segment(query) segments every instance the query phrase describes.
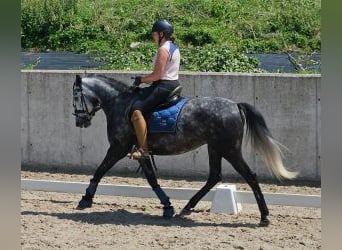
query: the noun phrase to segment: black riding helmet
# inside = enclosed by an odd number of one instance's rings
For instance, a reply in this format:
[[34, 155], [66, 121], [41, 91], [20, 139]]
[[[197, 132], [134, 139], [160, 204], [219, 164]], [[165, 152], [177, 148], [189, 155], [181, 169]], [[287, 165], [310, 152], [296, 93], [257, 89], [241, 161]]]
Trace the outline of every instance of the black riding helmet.
[[152, 31], [153, 32], [163, 32], [170, 35], [173, 33], [173, 27], [167, 20], [163, 19], [159, 19], [153, 24]]

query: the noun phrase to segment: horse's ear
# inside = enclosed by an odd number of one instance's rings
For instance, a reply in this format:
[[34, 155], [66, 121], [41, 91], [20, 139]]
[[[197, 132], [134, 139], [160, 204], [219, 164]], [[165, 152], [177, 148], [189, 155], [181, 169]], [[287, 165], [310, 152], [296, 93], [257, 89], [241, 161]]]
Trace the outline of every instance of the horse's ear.
[[82, 87], [81, 86], [82, 79], [81, 76], [77, 74], [76, 77], [75, 85], [78, 87]]

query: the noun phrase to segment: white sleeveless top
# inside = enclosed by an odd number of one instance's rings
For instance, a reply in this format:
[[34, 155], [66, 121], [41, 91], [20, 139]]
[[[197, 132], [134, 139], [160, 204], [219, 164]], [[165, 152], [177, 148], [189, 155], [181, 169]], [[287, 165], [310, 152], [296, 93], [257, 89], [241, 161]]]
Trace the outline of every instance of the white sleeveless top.
[[[165, 70], [161, 77], [161, 80], [178, 80], [178, 76], [180, 64], [180, 54], [178, 46], [173, 43], [170, 41], [166, 41], [161, 47], [165, 48], [168, 51], [169, 55], [169, 60], [165, 66]], [[156, 60], [156, 55], [153, 59], [153, 63], [155, 66]]]

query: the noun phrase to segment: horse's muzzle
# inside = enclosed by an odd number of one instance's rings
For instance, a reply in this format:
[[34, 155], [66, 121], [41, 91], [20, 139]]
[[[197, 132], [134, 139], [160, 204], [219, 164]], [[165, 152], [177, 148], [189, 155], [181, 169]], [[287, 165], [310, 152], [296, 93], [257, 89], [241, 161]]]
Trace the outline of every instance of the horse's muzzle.
[[90, 120], [85, 118], [80, 117], [76, 117], [76, 127], [85, 128], [89, 127], [91, 124]]

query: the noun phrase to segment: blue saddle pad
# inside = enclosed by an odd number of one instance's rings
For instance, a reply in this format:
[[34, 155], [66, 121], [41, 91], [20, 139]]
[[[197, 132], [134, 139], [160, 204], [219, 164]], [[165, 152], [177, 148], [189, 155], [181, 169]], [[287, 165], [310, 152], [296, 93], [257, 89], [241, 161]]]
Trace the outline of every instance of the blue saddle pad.
[[181, 110], [184, 105], [188, 100], [187, 98], [181, 97], [181, 101], [180, 99], [175, 105], [165, 108], [160, 108], [156, 110], [153, 112], [148, 120], [148, 132], [151, 133], [174, 133], [176, 132], [178, 116]]

